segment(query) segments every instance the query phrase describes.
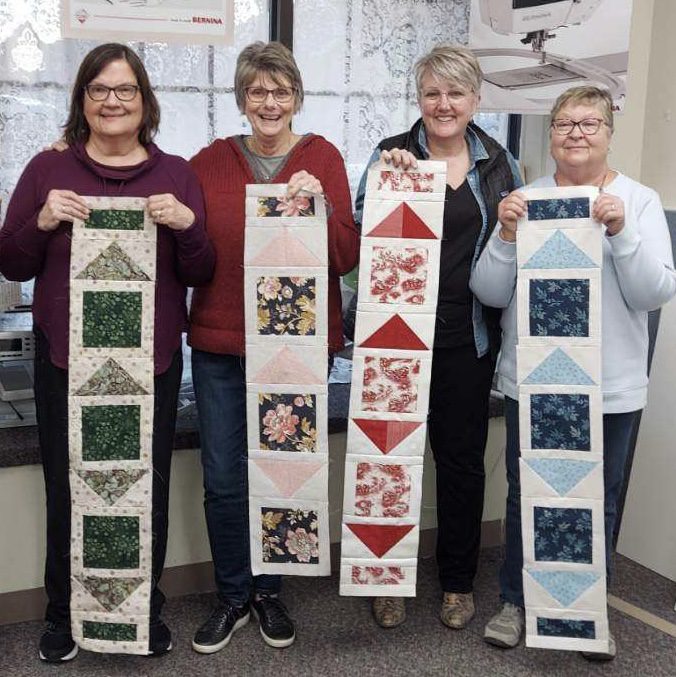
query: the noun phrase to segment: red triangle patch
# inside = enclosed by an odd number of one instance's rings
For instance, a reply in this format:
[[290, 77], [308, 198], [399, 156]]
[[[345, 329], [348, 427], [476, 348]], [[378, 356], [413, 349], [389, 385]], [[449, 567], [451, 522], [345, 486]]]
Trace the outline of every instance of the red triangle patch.
[[388, 421], [368, 419], [360, 419], [354, 418], [353, 421], [378, 448], [382, 453], [387, 454], [398, 445], [421, 425], [421, 422], [399, 421]]
[[397, 313], [364, 341], [360, 343], [360, 347], [400, 349], [419, 350], [430, 350], [419, 337], [399, 315]]
[[405, 536], [414, 528], [414, 525], [382, 525], [364, 524], [346, 523], [346, 526], [379, 558], [384, 555]]
[[439, 239], [436, 235], [414, 211], [408, 204], [403, 203], [398, 206], [370, 231], [366, 235], [377, 237], [410, 238], [427, 239]]

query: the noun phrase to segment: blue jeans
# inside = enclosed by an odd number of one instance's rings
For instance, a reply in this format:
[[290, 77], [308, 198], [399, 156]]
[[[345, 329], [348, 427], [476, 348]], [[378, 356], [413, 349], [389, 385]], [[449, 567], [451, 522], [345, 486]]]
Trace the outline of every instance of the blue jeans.
[[217, 590], [220, 598], [237, 606], [247, 603], [252, 593], [275, 593], [280, 590], [281, 576], [262, 575], [253, 577], [251, 572], [249, 536], [246, 416], [246, 393], [244, 359], [237, 356], [210, 353], [192, 349], [192, 372], [199, 422], [205, 496], [204, 500], [206, 520], [214, 567]]
[[[506, 442], [506, 465], [508, 485], [505, 525], [505, 557], [499, 575], [502, 600], [524, 608], [522, 572], [523, 560], [520, 500], [519, 459], [520, 454], [519, 439], [519, 413], [518, 402], [506, 396], [505, 401]], [[612, 546], [612, 539], [617, 513], [617, 503], [623, 482], [625, 466], [633, 430], [638, 418], [640, 411], [615, 414], [604, 414], [603, 419], [603, 456], [604, 460], [606, 569], [609, 580]]]

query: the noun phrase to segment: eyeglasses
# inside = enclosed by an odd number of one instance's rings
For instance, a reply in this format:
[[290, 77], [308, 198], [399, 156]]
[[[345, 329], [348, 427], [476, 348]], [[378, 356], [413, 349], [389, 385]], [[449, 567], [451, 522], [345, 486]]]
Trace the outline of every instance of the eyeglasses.
[[565, 136], [569, 135], [573, 131], [575, 127], [578, 127], [581, 133], [585, 135], [593, 135], [598, 132], [602, 124], [606, 124], [604, 120], [596, 118], [586, 118], [579, 121], [575, 121], [567, 119], [559, 120], [553, 120], [551, 123], [551, 127], [558, 135]]
[[247, 87], [245, 90], [248, 100], [253, 103], [262, 103], [266, 101], [269, 94], [271, 94], [274, 100], [279, 104], [288, 103], [294, 97], [295, 89], [287, 87], [278, 87], [273, 89], [269, 89], [261, 87]]
[[103, 101], [107, 99], [112, 90], [119, 101], [130, 101], [134, 99], [139, 91], [140, 87], [136, 85], [127, 84], [111, 87], [99, 84], [90, 84], [85, 86], [85, 90], [92, 101]]
[[445, 92], [435, 89], [431, 90], [425, 91], [422, 94], [423, 102], [431, 105], [440, 103], [444, 95], [450, 103], [455, 104], [463, 102], [472, 92], [458, 89]]

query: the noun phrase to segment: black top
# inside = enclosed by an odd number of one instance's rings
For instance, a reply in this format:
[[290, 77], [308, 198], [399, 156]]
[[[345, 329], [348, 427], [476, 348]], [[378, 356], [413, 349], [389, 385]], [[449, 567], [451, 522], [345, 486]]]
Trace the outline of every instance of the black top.
[[473, 194], [467, 179], [456, 190], [446, 185], [445, 205], [443, 217], [443, 236], [441, 247], [438, 303], [435, 333], [435, 347], [454, 347], [474, 344], [474, 334], [472, 320], [473, 297], [469, 287], [472, 260], [482, 225], [482, 217], [480, 208]]

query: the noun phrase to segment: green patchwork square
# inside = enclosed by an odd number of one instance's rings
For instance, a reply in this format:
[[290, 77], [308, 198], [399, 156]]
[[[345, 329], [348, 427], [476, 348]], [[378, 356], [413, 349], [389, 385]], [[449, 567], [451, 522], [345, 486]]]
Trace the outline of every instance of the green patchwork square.
[[83, 406], [81, 410], [82, 418], [81, 432], [82, 436], [82, 459], [88, 461], [138, 460], [140, 456], [140, 427], [141, 409], [140, 405], [104, 405], [102, 406]]
[[137, 627], [135, 624], [113, 623], [90, 621], [83, 621], [82, 630], [83, 638], [88, 639], [114, 641], [137, 641]]
[[120, 230], [144, 230], [144, 210], [94, 209], [90, 211], [90, 216], [88, 220], [84, 222], [84, 228], [89, 229]]
[[89, 347], [132, 348], [141, 346], [142, 296], [140, 291], [129, 292], [113, 291], [83, 291], [83, 347]]
[[83, 515], [83, 566], [89, 568], [122, 569], [134, 569], [139, 567], [140, 535], [140, 518], [136, 516], [103, 516]]

